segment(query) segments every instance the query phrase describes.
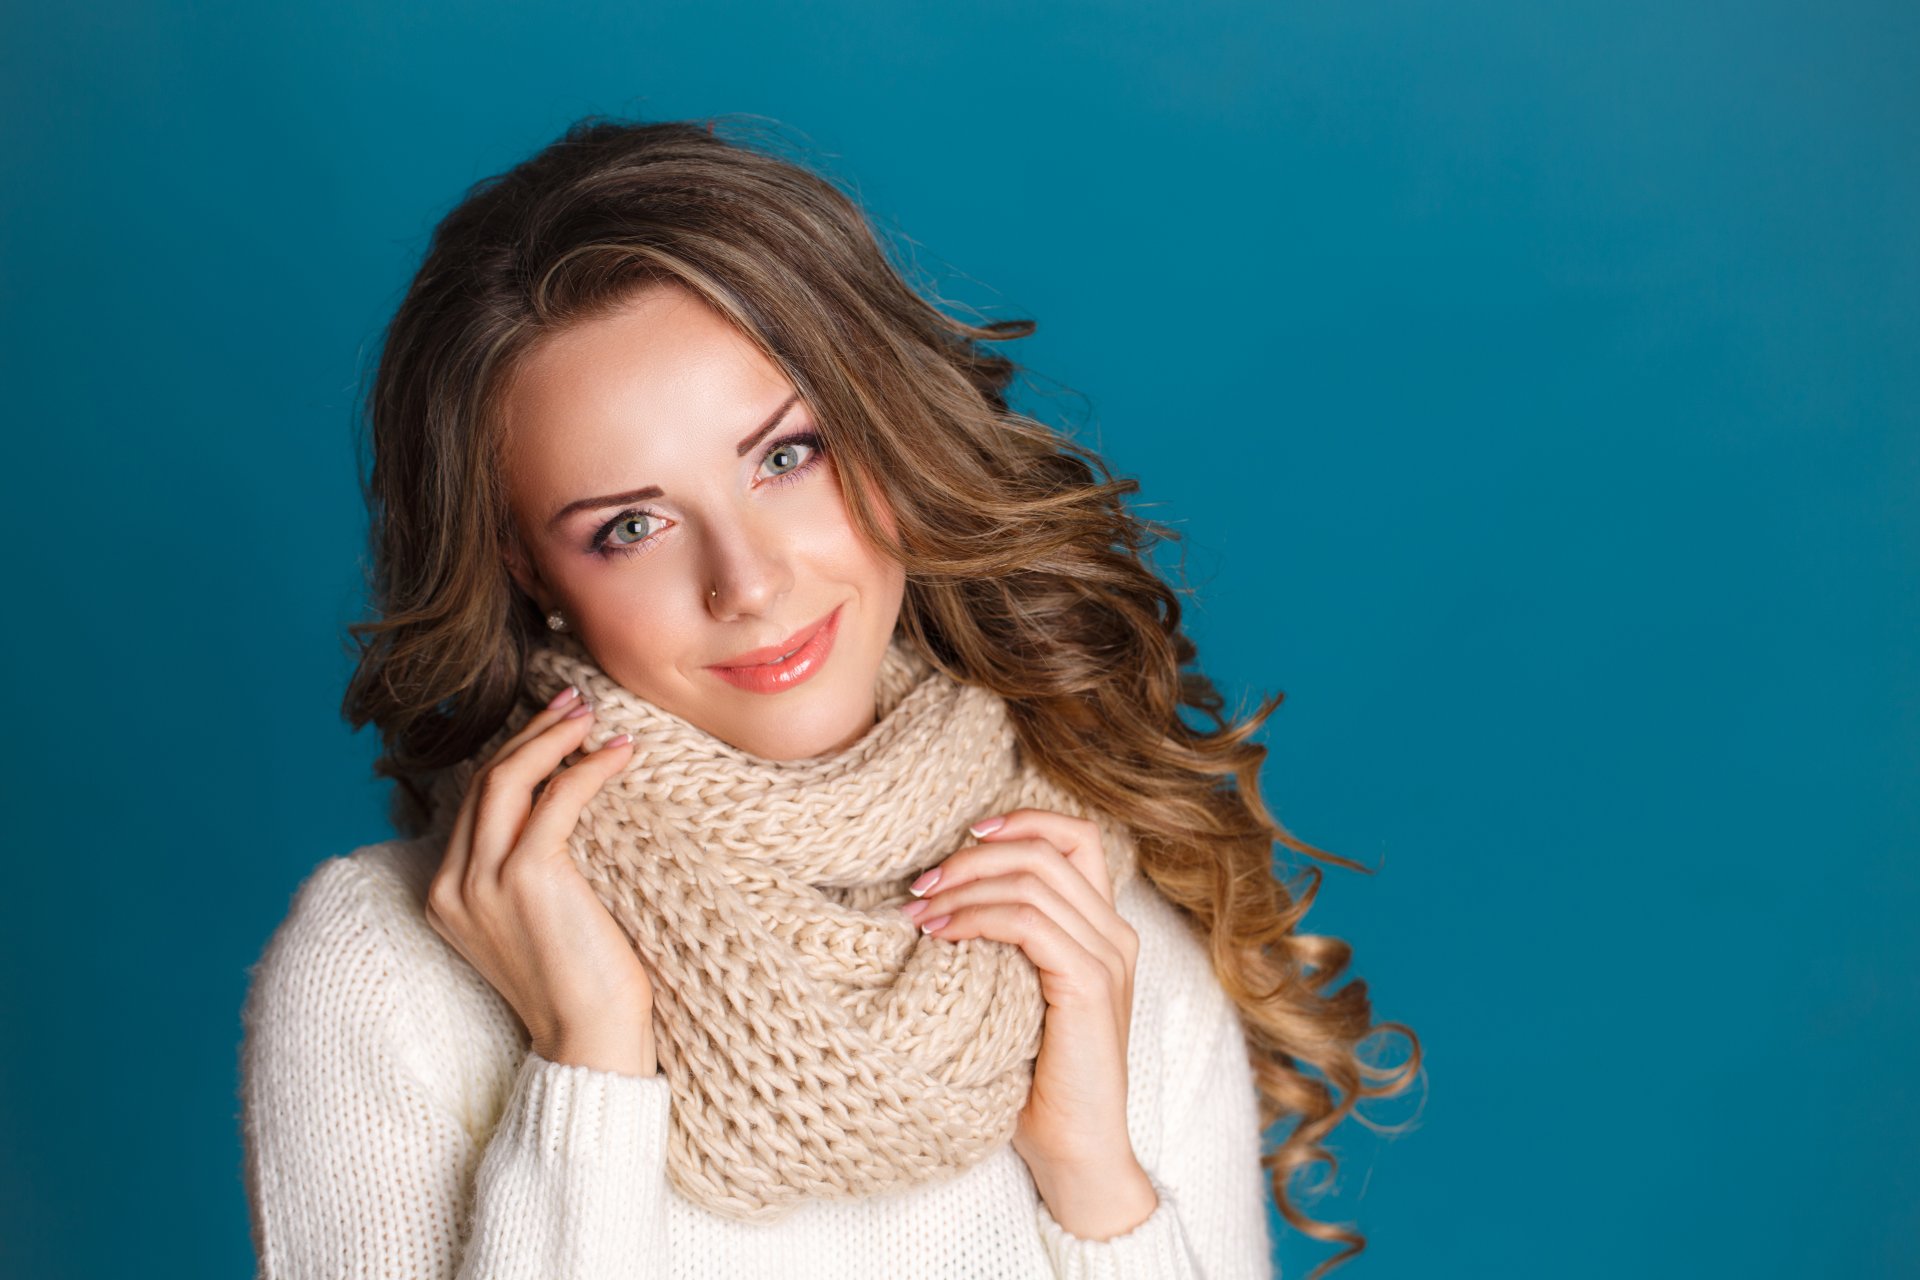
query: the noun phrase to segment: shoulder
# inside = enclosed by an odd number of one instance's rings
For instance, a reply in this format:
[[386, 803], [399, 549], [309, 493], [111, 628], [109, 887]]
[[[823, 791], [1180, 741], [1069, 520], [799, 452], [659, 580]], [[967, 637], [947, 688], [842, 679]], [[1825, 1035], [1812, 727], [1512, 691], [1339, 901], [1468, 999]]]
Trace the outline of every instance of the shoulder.
[[1115, 894], [1115, 910], [1134, 927], [1140, 943], [1135, 976], [1136, 996], [1147, 991], [1163, 1014], [1183, 1021], [1195, 1018], [1212, 1021], [1235, 1008], [1220, 983], [1198, 924], [1164, 895], [1143, 873], [1130, 877]]
[[293, 973], [339, 975], [343, 964], [385, 956], [414, 942], [421, 929], [437, 939], [424, 915], [425, 891], [433, 870], [422, 841], [393, 840], [362, 846], [344, 855], [327, 858], [308, 871], [291, 896], [288, 910], [271, 934], [252, 970], [256, 979]]
[[1130, 877], [1115, 894], [1115, 908], [1139, 936], [1128, 1050], [1130, 1124], [1145, 1159], [1157, 1157], [1162, 1134], [1197, 1080], [1237, 1064], [1220, 1060], [1246, 1049], [1239, 1010], [1221, 984], [1197, 924], [1142, 874]]
[[387, 1055], [451, 1105], [460, 1105], [476, 1079], [488, 1081], [508, 1068], [519, 1020], [486, 982], [435, 930], [425, 917], [425, 894], [438, 863], [438, 846], [422, 839], [395, 839], [366, 845], [314, 865], [293, 893], [287, 911], [251, 967], [242, 1021], [251, 1056], [304, 1060], [313, 1045], [330, 1044], [332, 1051]]

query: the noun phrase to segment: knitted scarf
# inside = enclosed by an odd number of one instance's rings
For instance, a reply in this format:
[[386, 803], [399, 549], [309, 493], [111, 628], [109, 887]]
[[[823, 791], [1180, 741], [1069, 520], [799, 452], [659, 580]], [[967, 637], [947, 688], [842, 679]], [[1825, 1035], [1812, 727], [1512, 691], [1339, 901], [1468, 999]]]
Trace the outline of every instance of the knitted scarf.
[[582, 754], [623, 731], [635, 736], [632, 760], [589, 801], [569, 841], [574, 862], [632, 941], [653, 983], [655, 1054], [672, 1091], [667, 1180], [685, 1196], [723, 1217], [773, 1221], [807, 1198], [845, 1199], [883, 1193], [966, 1170], [1010, 1139], [1029, 1092], [1046, 1010], [1035, 966], [1016, 945], [985, 938], [950, 941], [926, 935], [898, 910], [917, 876], [973, 840], [966, 826], [983, 816], [1034, 806], [1096, 821], [1116, 889], [1135, 873], [1134, 846], [1125, 825], [1086, 805], [1039, 773], [1024, 756], [1000, 696], [945, 674], [896, 633], [877, 672], [875, 726], [841, 753], [777, 762], [738, 749], [614, 683], [573, 636], [558, 632], [529, 655], [515, 708], [490, 742], [435, 781], [432, 804], [445, 830], [475, 768], [567, 684], [577, 685], [595, 709]]

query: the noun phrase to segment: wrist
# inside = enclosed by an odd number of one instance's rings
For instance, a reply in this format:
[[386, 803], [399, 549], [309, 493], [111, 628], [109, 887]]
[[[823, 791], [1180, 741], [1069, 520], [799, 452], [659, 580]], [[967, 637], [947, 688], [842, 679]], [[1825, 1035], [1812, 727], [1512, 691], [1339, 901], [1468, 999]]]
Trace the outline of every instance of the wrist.
[[535, 1040], [531, 1046], [540, 1056], [554, 1062], [634, 1076], [654, 1076], [658, 1069], [652, 1034], [649, 1029], [637, 1033], [629, 1030], [616, 1033], [596, 1032], [561, 1032], [546, 1040]]
[[1159, 1197], [1144, 1169], [1134, 1157], [1101, 1165], [1033, 1171], [1037, 1190], [1054, 1220], [1068, 1233], [1083, 1240], [1100, 1241], [1126, 1234], [1144, 1223], [1159, 1207]]

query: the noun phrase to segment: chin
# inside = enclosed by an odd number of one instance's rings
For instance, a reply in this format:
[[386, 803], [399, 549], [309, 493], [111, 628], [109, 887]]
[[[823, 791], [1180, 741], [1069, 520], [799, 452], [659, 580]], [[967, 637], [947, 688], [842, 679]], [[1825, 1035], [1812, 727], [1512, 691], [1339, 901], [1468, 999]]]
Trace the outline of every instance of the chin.
[[863, 706], [840, 703], [832, 707], [812, 709], [813, 714], [785, 715], [785, 709], [771, 704], [750, 722], [730, 726], [734, 731], [714, 734], [742, 751], [773, 761], [796, 761], [839, 752], [854, 743], [874, 726], [874, 706], [870, 691]]

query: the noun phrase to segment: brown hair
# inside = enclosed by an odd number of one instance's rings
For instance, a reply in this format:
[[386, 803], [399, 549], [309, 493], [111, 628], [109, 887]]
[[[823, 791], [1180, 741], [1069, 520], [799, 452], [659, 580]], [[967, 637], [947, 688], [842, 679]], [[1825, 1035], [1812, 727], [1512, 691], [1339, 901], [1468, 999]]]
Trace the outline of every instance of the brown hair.
[[[1020, 366], [980, 344], [1032, 334], [1030, 319], [974, 324], [950, 317], [907, 284], [855, 202], [813, 168], [718, 133], [712, 121], [632, 123], [588, 116], [523, 164], [477, 183], [435, 229], [424, 261], [387, 329], [365, 410], [371, 431], [369, 596], [376, 617], [349, 627], [359, 658], [342, 706], [352, 726], [378, 724], [384, 750], [374, 771], [395, 780], [393, 823], [406, 835], [422, 831], [432, 773], [472, 753], [502, 720], [544, 620], [504, 567], [514, 530], [500, 472], [500, 396], [519, 360], [541, 339], [615, 308], [646, 284], [676, 282], [718, 309], [786, 373], [813, 411], [857, 528], [907, 571], [899, 630], [948, 673], [1005, 697], [1024, 750], [1063, 786], [1126, 822], [1137, 834], [1142, 871], [1190, 924], [1242, 1017], [1265, 1131], [1285, 1115], [1299, 1122], [1262, 1160], [1283, 1217], [1306, 1235], [1347, 1244], [1312, 1275], [1360, 1253], [1365, 1236], [1306, 1218], [1286, 1194], [1295, 1169], [1339, 1160], [1320, 1144], [1362, 1098], [1402, 1093], [1420, 1069], [1420, 1041], [1400, 1022], [1374, 1024], [1364, 981], [1331, 990], [1351, 958], [1346, 942], [1295, 931], [1319, 889], [1320, 868], [1307, 865], [1298, 898], [1274, 874], [1273, 843], [1356, 870], [1368, 869], [1295, 839], [1265, 807], [1256, 777], [1267, 750], [1250, 739], [1286, 696], [1277, 692], [1245, 719], [1230, 719], [1181, 628], [1179, 595], [1145, 560], [1154, 539], [1179, 534], [1129, 513], [1120, 498], [1140, 487], [1056, 430], [1009, 408], [1005, 392]], [[1363, 1060], [1360, 1043], [1382, 1030], [1406, 1034], [1412, 1053], [1392, 1072]], [[897, 538], [876, 516], [868, 490], [879, 491], [897, 523]], [[1183, 705], [1212, 722], [1198, 729], [1180, 718]]]

